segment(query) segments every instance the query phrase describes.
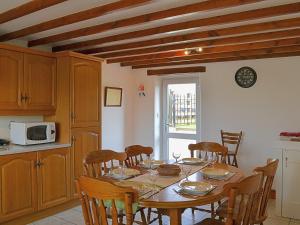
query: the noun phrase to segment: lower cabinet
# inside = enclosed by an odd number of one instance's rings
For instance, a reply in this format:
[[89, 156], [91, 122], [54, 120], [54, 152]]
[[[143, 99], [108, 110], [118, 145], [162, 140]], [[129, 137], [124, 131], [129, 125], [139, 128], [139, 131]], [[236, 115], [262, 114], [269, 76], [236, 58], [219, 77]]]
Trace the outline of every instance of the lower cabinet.
[[37, 157], [37, 153], [35, 152], [33, 153], [17, 154], [5, 156], [0, 156], [0, 219], [0, 223], [24, 215], [32, 213], [37, 211], [37, 169], [36, 165]]
[[8, 155], [4, 156], [0, 156], [0, 223], [26, 215], [66, 202], [70, 199], [70, 150], [66, 148], [65, 148], [34, 152]]
[[82, 175], [83, 175], [83, 162], [84, 158], [89, 152], [99, 150], [100, 142], [100, 129], [98, 128], [78, 128], [72, 130], [72, 162], [71, 171], [73, 172], [72, 176], [73, 180], [71, 182], [71, 190], [73, 197], [77, 197], [77, 193], [75, 184], [75, 180]]

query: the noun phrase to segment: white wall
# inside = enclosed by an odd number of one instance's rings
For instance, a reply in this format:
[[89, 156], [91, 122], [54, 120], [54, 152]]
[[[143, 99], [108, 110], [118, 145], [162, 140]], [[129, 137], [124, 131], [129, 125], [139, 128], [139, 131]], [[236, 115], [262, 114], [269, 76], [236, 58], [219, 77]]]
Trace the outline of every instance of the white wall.
[[120, 87], [123, 89], [122, 98], [122, 107], [102, 107], [102, 149], [110, 149], [118, 151], [123, 151], [126, 146], [133, 144], [134, 130], [134, 105], [135, 95], [137, 95], [137, 88], [135, 84], [135, 79], [130, 68], [124, 68], [117, 64], [109, 64], [103, 63], [102, 70], [102, 85], [103, 97], [104, 95], [104, 86], [116, 87]]
[[[300, 92], [300, 57], [283, 58], [219, 63], [207, 64], [207, 72], [199, 75], [201, 86], [202, 112], [201, 119], [202, 123], [201, 130], [201, 134], [202, 140], [220, 141], [220, 129], [235, 131], [244, 130], [244, 139], [240, 148], [239, 161], [242, 168], [249, 172], [256, 166], [264, 164], [267, 158], [273, 156], [272, 149], [280, 131], [300, 131], [300, 104], [299, 100]], [[135, 116], [142, 124], [135, 125], [135, 140], [140, 140], [140, 144], [152, 144], [157, 137], [153, 135], [154, 124], [150, 122], [155, 109], [151, 99], [138, 103], [135, 109], [137, 114]], [[256, 85], [249, 89], [245, 89], [238, 87], [234, 80], [234, 74], [241, 66], [249, 66], [254, 68], [259, 76]], [[135, 72], [137, 79], [151, 84], [152, 77], [146, 77], [146, 70], [139, 70]], [[152, 89], [156, 86], [152, 84]]]

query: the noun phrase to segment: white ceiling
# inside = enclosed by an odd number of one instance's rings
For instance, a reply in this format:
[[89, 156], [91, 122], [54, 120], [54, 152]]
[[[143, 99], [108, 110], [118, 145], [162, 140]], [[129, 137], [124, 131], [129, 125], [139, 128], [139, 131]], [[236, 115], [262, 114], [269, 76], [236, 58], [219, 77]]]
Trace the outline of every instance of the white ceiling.
[[[61, 33], [90, 26], [118, 20], [148, 13], [190, 4], [205, 1], [203, 0], [153, 0], [152, 2], [136, 7], [128, 9], [124, 9], [113, 12], [100, 17], [72, 24], [65, 26], [34, 34], [21, 38], [27, 41]], [[217, 10], [204, 12], [194, 13], [183, 16], [155, 21], [150, 22], [128, 27], [115, 29], [97, 34], [72, 39], [56, 43], [52, 43], [51, 46], [76, 42], [128, 32], [169, 24], [203, 18], [221, 15], [225, 14], [278, 5], [299, 2], [300, 0], [266, 0], [258, 3], [249, 4], [237, 7], [233, 7], [228, 9]], [[0, 34], [2, 34], [14, 31], [43, 22], [87, 9], [117, 1], [118, 0], [70, 0], [39, 11], [0, 25]], [[214, 28], [217, 28], [246, 24], [250, 22], [241, 22], [243, 23], [230, 24], [218, 26], [203, 27], [186, 31], [181, 31], [171, 34], [163, 34], [128, 40], [117, 42], [120, 43], [151, 39], [155, 37], [162, 37], [187, 33]], [[0, 0], [0, 13], [11, 9], [30, 1], [26, 0]], [[295, 17], [299, 17], [300, 14], [294, 14], [292, 15], [277, 17], [279, 19]], [[256, 21], [268, 21], [273, 19], [261, 19]], [[107, 43], [106, 45], [111, 45], [111, 43]]]

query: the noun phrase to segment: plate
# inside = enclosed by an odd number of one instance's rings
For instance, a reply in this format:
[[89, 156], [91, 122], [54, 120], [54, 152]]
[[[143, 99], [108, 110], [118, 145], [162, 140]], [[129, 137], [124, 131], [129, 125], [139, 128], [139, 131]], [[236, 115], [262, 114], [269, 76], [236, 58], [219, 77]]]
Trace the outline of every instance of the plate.
[[140, 163], [141, 165], [142, 166], [146, 168], [150, 168], [150, 164], [152, 164], [153, 168], [157, 168], [160, 164], [161, 165], [165, 163], [163, 160], [151, 160], [147, 159], [145, 160]]
[[112, 175], [114, 175], [122, 177], [122, 175], [127, 177], [139, 175], [140, 173], [140, 171], [135, 169], [127, 168], [123, 168], [123, 173], [121, 168], [116, 168], [111, 171]]
[[184, 164], [192, 164], [190, 165], [195, 164], [199, 164], [204, 162], [204, 160], [199, 158], [183, 158], [182, 161]]
[[205, 168], [200, 172], [203, 174], [208, 177], [213, 178], [221, 178], [227, 176], [230, 172], [228, 170], [220, 168]]
[[214, 189], [214, 186], [211, 184], [206, 182], [188, 181], [183, 181], [185, 182], [181, 182], [179, 185], [182, 189], [182, 191], [193, 194], [203, 194], [207, 193], [213, 189]]

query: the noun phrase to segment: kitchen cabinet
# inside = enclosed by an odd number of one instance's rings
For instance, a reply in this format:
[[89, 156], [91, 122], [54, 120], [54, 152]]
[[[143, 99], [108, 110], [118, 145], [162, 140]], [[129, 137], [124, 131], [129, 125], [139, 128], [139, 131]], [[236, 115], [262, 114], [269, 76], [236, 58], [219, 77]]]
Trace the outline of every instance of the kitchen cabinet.
[[300, 187], [300, 142], [281, 141], [279, 145], [282, 147], [277, 148], [277, 154], [280, 161], [279, 167], [277, 172], [276, 181], [276, 211], [278, 215], [289, 218], [300, 219], [300, 214], [299, 216], [300, 208], [300, 197], [299, 193]]
[[83, 160], [84, 158], [89, 152], [99, 150], [100, 146], [100, 129], [98, 128], [78, 128], [80, 129], [76, 129], [72, 130], [72, 155], [73, 161], [72, 159], [73, 165], [72, 164], [73, 169], [72, 170], [74, 174], [73, 175], [72, 189], [72, 193], [76, 195], [76, 187], [74, 181], [76, 179], [83, 175]]
[[53, 111], [55, 110], [56, 94], [56, 59], [54, 58], [36, 55], [30, 54], [25, 54], [24, 59], [24, 78], [25, 108], [29, 110], [44, 110]]
[[12, 155], [0, 156], [0, 199], [0, 223], [7, 220], [11, 219], [37, 211], [37, 169], [36, 164], [37, 156], [35, 152], [31, 153], [17, 154]]
[[46, 151], [42, 151], [38, 152], [38, 163], [37, 161], [38, 169], [38, 208], [43, 209], [51, 207], [65, 202], [70, 199], [70, 151], [66, 148], [61, 149], [55, 149]]
[[56, 103], [56, 58], [53, 56], [49, 56], [22, 52], [22, 49], [18, 48], [17, 47], [15, 52], [10, 46], [7, 50], [3, 45], [0, 45], [0, 115], [50, 115], [55, 113]]
[[101, 71], [100, 64], [96, 62], [85, 59], [77, 58], [72, 58], [71, 63], [71, 91], [72, 95], [71, 100], [72, 110], [71, 114], [72, 120], [72, 127], [93, 127], [99, 126], [100, 122], [100, 95], [101, 91], [100, 78]]

